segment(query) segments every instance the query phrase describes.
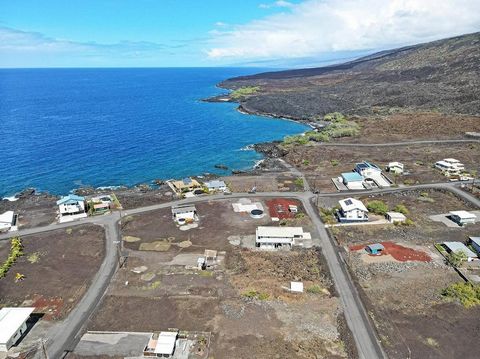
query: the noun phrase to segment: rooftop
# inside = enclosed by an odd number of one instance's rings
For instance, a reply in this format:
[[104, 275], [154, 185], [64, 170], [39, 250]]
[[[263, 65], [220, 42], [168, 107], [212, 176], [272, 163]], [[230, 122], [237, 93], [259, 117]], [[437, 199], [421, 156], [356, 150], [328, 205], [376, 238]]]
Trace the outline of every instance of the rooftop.
[[154, 352], [155, 354], [168, 355], [172, 355], [174, 351], [176, 339], [177, 337], [177, 332], [160, 332]]
[[451, 251], [456, 253], [460, 252], [464, 252], [467, 256], [468, 257], [474, 258], [478, 257], [475, 253], [470, 250], [464, 243], [460, 242], [443, 242], [444, 245]]
[[393, 212], [388, 212], [386, 213], [390, 218], [395, 219], [406, 219], [406, 216], [403, 214], [399, 212], [395, 212], [391, 211]]
[[85, 200], [85, 198], [81, 196], [78, 196], [73, 194], [69, 194], [69, 195], [63, 197], [55, 203], [58, 205], [64, 204], [70, 202], [80, 202]]
[[357, 172], [345, 172], [347, 173], [342, 173], [341, 175], [347, 182], [362, 181], [363, 181], [363, 176], [362, 176]]
[[263, 237], [286, 237], [303, 236], [304, 232], [302, 227], [284, 227], [262, 226], [258, 226], [257, 229], [257, 235]]
[[383, 250], [385, 249], [383, 245], [379, 243], [376, 243], [372, 244], [366, 246], [371, 250]]
[[7, 343], [11, 338], [28, 318], [35, 308], [31, 307], [19, 307], [13, 308], [9, 307], [5, 307], [0, 310], [0, 343]]
[[476, 215], [470, 212], [463, 210], [459, 210], [461, 211], [450, 211], [450, 215], [456, 216], [460, 218], [461, 219], [475, 219], [476, 217]]
[[6, 224], [11, 225], [13, 221], [14, 217], [14, 212], [12, 211], [7, 211], [0, 215], [0, 224]]
[[469, 237], [470, 240], [480, 246], [480, 237]]
[[341, 200], [340, 199], [339, 203], [343, 211], [349, 211], [357, 209], [366, 212], [368, 212], [368, 210], [363, 203], [359, 200], [352, 198], [349, 198]]
[[172, 214], [190, 212], [194, 212], [196, 211], [196, 207], [192, 205], [189, 205], [185, 206], [181, 206], [173, 207], [171, 208]]

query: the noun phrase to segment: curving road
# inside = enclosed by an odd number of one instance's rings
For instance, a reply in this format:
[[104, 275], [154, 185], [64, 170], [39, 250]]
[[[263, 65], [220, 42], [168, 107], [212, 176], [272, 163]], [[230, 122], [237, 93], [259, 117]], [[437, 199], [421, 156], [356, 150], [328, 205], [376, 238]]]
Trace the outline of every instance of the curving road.
[[[456, 187], [456, 183], [435, 183], [396, 188], [390, 188], [374, 190], [343, 193], [324, 193], [315, 195], [309, 191], [297, 193], [273, 192], [252, 194], [242, 193], [237, 193], [227, 196], [223, 195], [204, 196], [169, 202], [123, 211], [123, 216], [132, 215], [181, 204], [191, 204], [208, 201], [222, 200], [245, 197], [284, 197], [295, 198], [302, 201], [306, 211], [317, 229], [320, 241], [317, 243], [322, 249], [331, 273], [342, 304], [347, 322], [355, 341], [361, 359], [378, 359], [386, 357], [379, 343], [374, 327], [369, 319], [367, 314], [346, 268], [342, 261], [334, 243], [321, 220], [315, 207], [312, 203], [316, 196], [323, 197], [344, 197], [350, 195], [365, 194], [391, 193], [422, 189], [440, 189], [449, 191], [480, 208], [480, 200]], [[86, 322], [94, 312], [105, 292], [117, 268], [119, 247], [121, 240], [118, 223], [121, 218], [117, 212], [112, 214], [99, 217], [91, 217], [75, 222], [21, 230], [14, 235], [23, 236], [91, 223], [101, 225], [105, 228], [106, 243], [106, 254], [100, 268], [87, 291], [76, 307], [63, 322], [49, 332], [47, 340], [47, 350], [51, 358], [61, 358], [63, 353], [68, 350], [72, 350]], [[11, 234], [1, 234], [0, 240], [10, 238]]]

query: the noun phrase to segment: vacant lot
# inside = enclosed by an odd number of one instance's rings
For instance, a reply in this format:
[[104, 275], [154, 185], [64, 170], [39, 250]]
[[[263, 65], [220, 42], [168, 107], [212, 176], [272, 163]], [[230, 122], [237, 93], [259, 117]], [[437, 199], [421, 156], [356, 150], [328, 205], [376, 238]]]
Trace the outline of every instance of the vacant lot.
[[390, 162], [399, 161], [405, 165], [405, 169], [409, 174], [400, 175], [396, 177], [386, 173], [397, 184], [407, 184], [444, 182], [448, 180], [441, 172], [433, 168], [434, 163], [448, 157], [453, 157], [464, 163], [467, 171], [472, 170], [477, 170], [477, 165], [480, 160], [480, 144], [461, 144], [421, 145], [382, 147], [360, 147], [356, 148], [336, 146], [330, 147], [317, 144], [309, 146], [294, 146], [287, 155], [286, 160], [305, 172], [312, 188], [333, 192], [336, 190], [330, 179], [340, 176], [342, 172], [351, 172], [357, 162], [366, 161], [374, 163], [383, 168]]
[[[173, 223], [169, 210], [158, 211], [134, 217], [124, 226], [124, 234], [131, 237], [124, 243], [129, 256], [126, 265], [118, 271], [105, 299], [89, 326], [89, 330], [138, 331], [163, 330], [169, 328], [194, 331], [212, 331], [211, 356], [217, 358], [288, 358], [345, 358], [352, 345], [351, 341], [342, 342], [346, 332], [338, 300], [331, 286], [331, 281], [321, 253], [314, 249], [272, 253], [252, 251], [230, 244], [229, 237], [254, 234], [257, 225], [272, 224], [268, 215], [261, 219], [252, 219], [248, 214], [234, 213], [230, 201], [196, 204], [200, 218], [199, 227], [186, 231], [179, 230]], [[197, 259], [203, 255], [205, 249], [218, 250], [217, 260], [209, 263], [210, 267], [204, 271], [196, 269]], [[306, 292], [302, 294], [294, 294], [287, 292], [291, 281], [304, 281]], [[142, 246], [159, 240], [165, 242], [155, 248]], [[305, 230], [310, 230], [309, 218], [301, 218]]]
[[466, 138], [465, 132], [480, 132], [480, 121], [479, 117], [460, 115], [447, 115], [438, 113], [428, 112], [423, 113], [405, 113], [393, 114], [388, 116], [368, 119], [357, 119], [356, 122], [360, 124], [361, 128], [360, 135], [352, 138], [344, 138], [339, 141], [341, 142], [370, 143], [382, 143], [394, 141], [432, 140], [449, 139], [459, 139]]
[[[104, 232], [101, 227], [90, 225], [53, 231], [47, 233], [23, 237], [24, 254], [11, 268], [6, 277], [0, 279], [0, 306], [35, 306], [38, 313], [45, 313], [44, 320], [56, 320], [64, 318], [75, 305], [88, 287], [90, 281], [98, 269], [103, 259], [104, 253]], [[0, 259], [3, 263], [9, 252], [10, 241], [0, 241]], [[15, 278], [16, 273], [24, 274], [24, 279], [16, 283]]]

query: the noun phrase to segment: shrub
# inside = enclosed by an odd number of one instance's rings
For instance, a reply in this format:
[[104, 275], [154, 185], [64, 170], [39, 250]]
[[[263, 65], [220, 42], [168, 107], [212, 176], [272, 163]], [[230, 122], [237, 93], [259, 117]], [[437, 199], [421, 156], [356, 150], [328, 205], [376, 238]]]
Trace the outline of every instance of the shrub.
[[308, 166], [310, 163], [310, 161], [305, 159], [305, 160], [302, 161], [302, 163], [304, 166]]
[[401, 213], [405, 215], [408, 215], [409, 213], [409, 211], [406, 206], [402, 204], [398, 204], [394, 209], [395, 212], [397, 212]]
[[259, 292], [255, 290], [250, 290], [248, 291], [243, 293], [242, 296], [246, 298], [251, 299], [266, 300], [271, 296], [267, 293], [261, 292]]
[[447, 260], [452, 266], [457, 267], [461, 265], [463, 261], [467, 260], [467, 256], [465, 252], [463, 251], [459, 251], [455, 252], [452, 252], [447, 255]]
[[403, 222], [402, 221], [402, 225], [405, 226], [410, 226], [414, 225], [414, 221], [412, 219], [408, 218]]
[[323, 288], [320, 286], [316, 284], [309, 286], [306, 290], [306, 292], [312, 294], [319, 294], [323, 293]]
[[338, 160], [332, 159], [330, 162], [333, 167], [334, 165], [334, 167], [339, 165], [340, 161]]
[[302, 178], [297, 178], [296, 180], [295, 178], [294, 184], [300, 187], [303, 187], [304, 186], [304, 182]]
[[342, 113], [338, 112], [332, 112], [334, 113], [329, 113], [327, 114], [323, 117], [324, 121], [335, 122], [341, 122], [346, 120], [346, 118]]
[[468, 308], [480, 304], [480, 285], [474, 285], [470, 283], [463, 282], [459, 282], [449, 286], [442, 291], [442, 295], [447, 298], [457, 300], [463, 305]]
[[383, 201], [379, 200], [374, 200], [369, 202], [368, 202], [366, 208], [371, 212], [375, 214], [381, 215], [385, 215], [388, 210], [388, 206]]
[[19, 257], [23, 256], [23, 245], [21, 240], [20, 237], [15, 237], [11, 239], [11, 243], [10, 252], [8, 256], [6, 261], [0, 266], [0, 278], [4, 278], [9, 270]]

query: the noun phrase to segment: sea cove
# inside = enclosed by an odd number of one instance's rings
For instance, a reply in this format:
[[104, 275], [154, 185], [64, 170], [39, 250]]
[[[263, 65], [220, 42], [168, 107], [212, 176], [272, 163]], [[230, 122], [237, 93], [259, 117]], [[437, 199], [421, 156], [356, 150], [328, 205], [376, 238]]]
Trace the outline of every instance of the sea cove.
[[0, 157], [10, 159], [2, 164], [0, 180], [0, 196], [7, 196], [28, 187], [60, 194], [81, 186], [133, 185], [158, 179], [165, 179], [205, 173], [226, 174], [230, 172], [213, 167], [217, 164], [225, 164], [230, 169], [248, 169], [263, 156], [245, 148], [250, 144], [281, 139], [285, 136], [304, 132], [308, 127], [295, 122], [242, 114], [235, 110], [236, 103], [207, 103], [200, 100], [226, 92], [215, 85], [226, 78], [254, 73], [259, 69], [221, 68], [192, 68], [170, 69], [147, 69], [24, 69], [0, 70]]

